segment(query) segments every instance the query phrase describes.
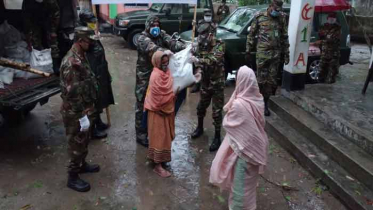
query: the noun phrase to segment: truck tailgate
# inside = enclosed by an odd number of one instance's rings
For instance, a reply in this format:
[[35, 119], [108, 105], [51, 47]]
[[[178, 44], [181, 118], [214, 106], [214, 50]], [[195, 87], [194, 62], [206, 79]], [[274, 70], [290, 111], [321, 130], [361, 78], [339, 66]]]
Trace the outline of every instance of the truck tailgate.
[[15, 79], [11, 85], [5, 85], [5, 89], [0, 89], [0, 105], [5, 106], [11, 106], [16, 108], [14, 109], [20, 109], [24, 106], [46, 99], [60, 92], [59, 79], [57, 76], [50, 76], [52, 77], [47, 77], [32, 79], [27, 79], [29, 80], [19, 78]]

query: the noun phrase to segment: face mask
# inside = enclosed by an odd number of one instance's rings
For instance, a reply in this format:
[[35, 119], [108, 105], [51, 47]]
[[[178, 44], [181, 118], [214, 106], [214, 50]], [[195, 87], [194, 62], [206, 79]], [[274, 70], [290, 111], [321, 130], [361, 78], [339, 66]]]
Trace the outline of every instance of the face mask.
[[151, 34], [155, 37], [159, 36], [160, 34], [160, 28], [158, 27], [151, 27], [150, 30], [150, 34]]
[[272, 10], [270, 15], [273, 17], [278, 17], [280, 14], [281, 13], [275, 10]]
[[164, 72], [165, 71], [168, 69], [168, 65], [163, 65], [162, 63], [161, 68]]
[[327, 21], [329, 24], [335, 24], [336, 22], [336, 18], [328, 18]]
[[35, 0], [36, 2], [41, 3], [44, 1], [42, 0]]
[[204, 20], [207, 22], [211, 22], [212, 18], [211, 16], [204, 16]]

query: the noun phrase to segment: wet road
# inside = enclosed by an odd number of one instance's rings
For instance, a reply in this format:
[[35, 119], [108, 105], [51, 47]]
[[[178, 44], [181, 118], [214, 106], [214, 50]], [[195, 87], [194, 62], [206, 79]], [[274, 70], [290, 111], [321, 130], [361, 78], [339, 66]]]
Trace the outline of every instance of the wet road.
[[[92, 141], [89, 150], [88, 161], [101, 164], [101, 172], [94, 174], [85, 174], [81, 177], [90, 182], [93, 188], [87, 193], [78, 193], [66, 188], [66, 169], [67, 163], [66, 142], [59, 107], [62, 100], [57, 96], [52, 98], [48, 104], [37, 108], [23, 120], [0, 131], [0, 210], [30, 209], [35, 210], [91, 210], [96, 209], [115, 210], [119, 209], [132, 210], [226, 210], [228, 194], [209, 184], [209, 170], [215, 153], [209, 153], [208, 149], [213, 133], [210, 108], [206, 120], [206, 131], [203, 137], [192, 141], [189, 136], [195, 126], [196, 120], [196, 106], [199, 96], [192, 93], [176, 118], [176, 138], [173, 143], [171, 168], [173, 176], [167, 179], [162, 179], [152, 172], [151, 164], [146, 159], [147, 149], [135, 144], [134, 121], [134, 103], [135, 69], [137, 52], [128, 49], [121, 38], [108, 36], [103, 39], [113, 81], [113, 88], [117, 104], [111, 107], [112, 126], [108, 131], [109, 135], [107, 139]], [[271, 139], [269, 165], [258, 186], [258, 210], [344, 210], [343, 205], [335, 198], [306, 171], [287, 153]], [[268, 180], [282, 184], [288, 184], [300, 190], [288, 192], [268, 182]], [[234, 88], [229, 86], [224, 93], [227, 101]]]

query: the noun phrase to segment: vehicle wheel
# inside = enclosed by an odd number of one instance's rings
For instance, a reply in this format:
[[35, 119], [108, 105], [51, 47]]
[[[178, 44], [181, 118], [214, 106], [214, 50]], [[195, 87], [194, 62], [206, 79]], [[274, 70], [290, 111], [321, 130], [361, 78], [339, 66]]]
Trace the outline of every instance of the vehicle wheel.
[[26, 116], [36, 107], [37, 103], [33, 104], [32, 104], [23, 109], [23, 113], [25, 117]]
[[138, 41], [138, 39], [143, 30], [141, 29], [135, 29], [129, 33], [128, 38], [127, 40], [129, 45], [131, 49], [137, 49]]
[[307, 68], [307, 75], [306, 79], [308, 83], [317, 83], [318, 81], [319, 74], [320, 70], [320, 59], [318, 58], [314, 58], [309, 60]]

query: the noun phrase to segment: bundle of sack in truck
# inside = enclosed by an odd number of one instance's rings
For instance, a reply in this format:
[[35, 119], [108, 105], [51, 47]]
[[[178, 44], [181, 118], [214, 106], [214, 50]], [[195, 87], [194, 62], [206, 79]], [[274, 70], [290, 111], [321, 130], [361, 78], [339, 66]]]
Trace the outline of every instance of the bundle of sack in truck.
[[[19, 32], [16, 28], [4, 21], [4, 23], [0, 25], [0, 56], [17, 62], [30, 64], [31, 67], [48, 73], [53, 73], [53, 66], [51, 54], [51, 49], [47, 49], [40, 51], [33, 49], [29, 52], [28, 45], [24, 40], [24, 35]], [[0, 66], [0, 82], [8, 85], [12, 83], [14, 78], [19, 78], [28, 79], [40, 77], [42, 76], [35, 74], [14, 69]]]

